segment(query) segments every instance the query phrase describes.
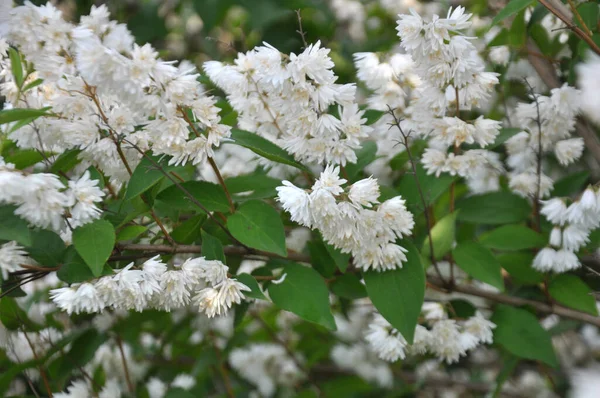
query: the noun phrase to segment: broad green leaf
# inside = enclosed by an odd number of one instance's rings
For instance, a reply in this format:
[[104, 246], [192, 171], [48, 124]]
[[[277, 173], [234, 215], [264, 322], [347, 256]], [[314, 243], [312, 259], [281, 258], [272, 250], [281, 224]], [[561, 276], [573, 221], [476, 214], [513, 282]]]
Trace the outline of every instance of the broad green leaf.
[[[128, 183], [125, 195], [125, 200], [129, 200], [142, 194], [151, 188], [163, 178], [165, 177], [164, 173], [155, 166], [151, 160], [144, 156], [133, 172], [133, 173]], [[154, 156], [150, 155], [151, 159], [156, 163], [160, 165], [165, 172], [169, 172], [181, 170], [183, 167], [169, 166], [166, 161], [161, 161], [162, 156]]]
[[27, 316], [27, 314], [17, 303], [13, 297], [3, 297], [0, 301], [0, 321], [8, 330], [17, 330], [24, 328], [29, 331], [38, 330], [40, 326], [31, 321]]
[[495, 148], [498, 147], [503, 144], [510, 138], [518, 133], [522, 131], [522, 129], [516, 128], [512, 128], [508, 127], [510, 128], [501, 128], [499, 133], [494, 142], [494, 143], [487, 147], [486, 149], [490, 150]]
[[32, 119], [29, 121], [32, 121], [39, 117], [46, 115], [48, 109], [31, 109], [25, 108], [21, 109], [18, 108], [5, 110], [0, 111], [0, 125], [8, 123], [22, 120], [27, 119]]
[[275, 197], [277, 193], [275, 188], [281, 185], [281, 180], [273, 178], [261, 173], [254, 173], [252, 174], [239, 176], [226, 179], [225, 183], [229, 191], [232, 195], [239, 194], [237, 199], [242, 200], [258, 199]]
[[40, 85], [44, 82], [44, 80], [39, 78], [33, 81], [32, 81], [24, 86], [22, 90], [24, 92]]
[[[77, 252], [73, 246], [69, 246], [66, 251], [63, 264], [57, 272], [57, 277], [61, 280], [67, 283], [78, 283], [90, 280], [96, 277], [91, 271], [90, 267], [85, 262]], [[110, 275], [114, 272], [109, 266], [105, 264], [102, 271], [102, 275]]]
[[509, 32], [509, 41], [510, 45], [518, 48], [525, 44], [527, 29], [527, 25], [525, 19], [525, 10], [521, 10], [515, 17], [512, 22]]
[[241, 205], [234, 214], [229, 217], [227, 221], [227, 226], [232, 235], [243, 244], [256, 249], [274, 253], [283, 256], [287, 256], [287, 251], [285, 243], [285, 234], [284, 227], [278, 212], [272, 206], [260, 201], [252, 200]]
[[354, 274], [343, 274], [343, 275], [336, 277], [334, 281], [330, 284], [330, 288], [333, 293], [340, 297], [345, 298], [351, 300], [367, 297], [367, 292], [365, 286], [361, 283], [359, 278]]
[[552, 367], [558, 366], [558, 364], [551, 341], [551, 337], [549, 333], [541, 327], [537, 318], [528, 311], [523, 309], [510, 307], [505, 305], [499, 305], [496, 309], [491, 319], [497, 326], [494, 332], [494, 343], [499, 344], [511, 353], [521, 358], [541, 361]]
[[6, 161], [9, 163], [13, 163], [17, 169], [21, 170], [27, 168], [36, 164], [45, 159], [42, 153], [36, 150], [32, 149], [26, 149], [24, 150], [20, 150], [6, 157]]
[[407, 260], [401, 269], [380, 272], [376, 271], [370, 271], [363, 273], [366, 289], [369, 297], [375, 307], [388, 322], [401, 333], [408, 343], [412, 344], [416, 326], [424, 299], [425, 287], [425, 275], [418, 251], [413, 244], [404, 240], [401, 244], [408, 250], [406, 254]]
[[78, 149], [74, 149], [62, 153], [56, 160], [52, 165], [50, 169], [52, 173], [66, 172], [70, 170], [80, 162], [78, 156], [82, 151]]
[[243, 294], [248, 297], [264, 300], [268, 300], [261, 290], [259, 285], [257, 281], [253, 276], [246, 273], [235, 275], [235, 279], [249, 287], [252, 291], [244, 291]]
[[554, 185], [553, 192], [552, 190], [551, 197], [558, 196], [568, 196], [575, 193], [581, 192], [583, 188], [588, 182], [590, 174], [588, 171], [581, 171], [569, 175], [557, 181]]
[[[179, 184], [209, 211], [225, 212], [229, 212], [229, 206], [226, 194], [221, 186], [216, 184], [204, 181], [189, 181]], [[157, 196], [156, 200], [160, 201], [175, 209], [182, 210], [199, 210], [198, 206], [191, 201], [187, 195], [177, 185], [173, 185], [161, 191]]]
[[[450, 251], [455, 240], [456, 222], [458, 211], [448, 214], [436, 223], [431, 230], [431, 236], [433, 244], [434, 256], [436, 259], [440, 259]], [[423, 244], [422, 251], [422, 255], [426, 258], [430, 258], [431, 256], [429, 241], [429, 236], [427, 236]]]
[[53, 232], [47, 230], [31, 231], [31, 245], [27, 246], [26, 249], [30, 256], [43, 267], [55, 267], [60, 265], [63, 261], [66, 248], [64, 243], [60, 236]]
[[525, 285], [536, 285], [540, 283], [544, 280], [544, 275], [531, 267], [534, 258], [534, 254], [528, 251], [523, 252], [516, 252], [504, 253], [497, 256], [497, 259], [501, 265], [514, 279], [517, 283]]
[[369, 109], [364, 112], [364, 113], [363, 117], [367, 119], [365, 124], [367, 125], [371, 125], [378, 121], [386, 112], [377, 110]]
[[500, 265], [490, 250], [475, 242], [464, 242], [457, 245], [453, 252], [453, 257], [457, 265], [470, 276], [481, 281], [491, 285], [501, 290], [504, 290], [504, 284]]
[[326, 242], [324, 242], [325, 247], [333, 260], [341, 272], [345, 272], [349, 265], [350, 260], [351, 256], [350, 253], [342, 253], [341, 250], [331, 245]]
[[24, 80], [23, 69], [20, 56], [18, 52], [14, 48], [9, 48], [9, 55], [11, 63], [11, 69], [17, 88], [21, 88]]
[[[405, 150], [393, 157], [390, 161], [390, 167], [394, 170], [406, 170], [409, 165], [410, 157], [408, 156], [408, 152]], [[425, 148], [427, 147], [427, 141], [419, 139], [414, 141], [410, 147], [411, 155], [414, 161], [418, 161]], [[401, 143], [396, 145], [402, 145]]]
[[542, 235], [523, 225], [505, 225], [483, 234], [479, 237], [479, 241], [482, 245], [492, 249], [505, 250], [518, 250], [543, 247], [547, 244], [547, 239]]
[[526, 199], [508, 192], [495, 192], [486, 194], [470, 196], [457, 202], [456, 207], [461, 210], [457, 218], [459, 221], [486, 224], [499, 224], [518, 223], [527, 219], [531, 213], [531, 208]]
[[[357, 163], [348, 163], [345, 168], [347, 176], [352, 183], [359, 175], [365, 167], [376, 159], [377, 145], [374, 141], [366, 141], [360, 148], [355, 151], [357, 158]], [[343, 179], [347, 177], [342, 175]]]
[[201, 246], [201, 250], [202, 256], [209, 260], [218, 260], [224, 263], [226, 262], [226, 260], [223, 249], [223, 246], [220, 240], [212, 235], [202, 230], [201, 236], [202, 240]]
[[501, 21], [513, 15], [517, 14], [517, 13], [531, 5], [536, 0], [510, 0], [506, 6], [500, 10], [494, 18], [492, 22], [492, 26], [497, 24]]
[[[419, 181], [427, 206], [434, 204], [441, 194], [445, 192], [456, 178], [445, 174], [438, 177], [434, 175], [429, 175], [420, 163], [416, 167], [417, 172], [416, 177]], [[415, 176], [411, 173], [406, 173], [401, 179], [397, 189], [398, 191], [406, 201], [407, 207], [413, 214], [417, 215], [421, 214], [424, 210], [423, 204], [416, 183]]]
[[80, 335], [75, 338], [71, 344], [70, 349], [66, 356], [69, 365], [77, 368], [85, 366], [94, 356], [97, 350], [108, 338], [107, 334], [102, 334], [95, 329], [91, 328], [86, 330]]
[[118, 241], [123, 241], [132, 240], [136, 238], [148, 230], [147, 226], [139, 225], [132, 225], [122, 228], [118, 233], [116, 239]]
[[568, 274], [563, 274], [561, 275], [557, 275], [550, 283], [548, 287], [549, 294], [555, 299], [562, 304], [575, 309], [589, 313], [593, 315], [599, 315], [596, 306], [596, 302], [594, 298], [592, 289], [577, 276]]
[[94, 276], [100, 276], [102, 272], [104, 265], [110, 256], [115, 244], [115, 233], [113, 225], [105, 220], [100, 219], [76, 228], [73, 232], [73, 244], [77, 252], [83, 259], [90, 268]]
[[31, 233], [27, 222], [14, 214], [15, 206], [0, 206], [0, 240], [15, 241], [23, 246], [29, 246], [32, 242]]
[[336, 270], [336, 264], [329, 253], [323, 242], [316, 240], [310, 241], [307, 244], [311, 259], [311, 263], [315, 270], [317, 270], [323, 277], [327, 278], [331, 278], [334, 274]]
[[242, 130], [236, 129], [232, 129], [231, 136], [235, 144], [248, 148], [257, 154], [270, 160], [298, 168], [298, 169], [306, 171], [308, 169], [299, 163], [289, 154], [287, 152], [270, 141], [256, 134]]
[[277, 284], [271, 283], [268, 288], [269, 294], [274, 304], [283, 309], [294, 313], [305, 320], [319, 324], [331, 330], [336, 330], [336, 325], [329, 304], [329, 293], [324, 279], [314, 269], [293, 263], [285, 266], [283, 270], [285, 277], [283, 281]]
[[519, 362], [519, 358], [507, 352], [504, 352], [501, 360], [503, 364], [502, 368], [496, 378], [496, 385], [493, 394], [492, 398], [500, 397], [500, 394], [502, 390], [502, 387], [509, 378], [520, 361]]
[[[597, 30], [598, 22], [599, 10], [600, 6], [597, 1], [590, 1], [582, 4], [577, 7], [577, 10], [587, 28], [593, 31]], [[582, 27], [578, 19], [579, 18], [572, 18], [574, 22], [581, 27]]]
[[171, 236], [177, 243], [186, 244], [191, 244], [195, 242], [199, 237], [201, 232], [201, 226], [206, 220], [207, 215], [203, 214], [198, 214], [186, 220], [178, 226], [171, 231]]

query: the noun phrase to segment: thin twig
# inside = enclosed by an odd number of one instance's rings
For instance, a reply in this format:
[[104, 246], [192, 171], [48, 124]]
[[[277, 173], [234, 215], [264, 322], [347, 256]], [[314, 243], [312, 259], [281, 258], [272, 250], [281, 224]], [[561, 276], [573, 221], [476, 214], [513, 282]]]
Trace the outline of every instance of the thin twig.
[[538, 98], [534, 91], [534, 89], [528, 81], [527, 79], [523, 79], [528, 87], [530, 94], [535, 101], [537, 116], [535, 120], [538, 128], [538, 146], [536, 156], [537, 162], [536, 171], [537, 183], [533, 206], [534, 225], [537, 232], [541, 232], [540, 194], [541, 196], [541, 177], [542, 173], [541, 169], [542, 157], [542, 132], [540, 108]]
[[[49, 398], [53, 397], [52, 391], [50, 387], [46, 372], [44, 370], [42, 366], [44, 364], [40, 362], [39, 366], [38, 368], [46, 390], [48, 394]], [[28, 344], [36, 361], [39, 362], [39, 358], [35, 350], [35, 348], [24, 329], [23, 331], [22, 329], [22, 333]]]
[[227, 394], [229, 398], [234, 398], [235, 396], [231, 383], [231, 381], [220, 349], [215, 342], [215, 336], [212, 331], [208, 333], [211, 337], [217, 358], [219, 371], [221, 373]]
[[295, 31], [301, 36], [301, 37], [303, 45], [303, 50], [307, 48], [308, 46], [306, 39], [306, 34], [303, 29], [302, 22], [301, 11], [302, 10], [298, 9], [295, 11], [297, 15], [299, 29]]
[[127, 385], [130, 393], [134, 394], [135, 390], [134, 386], [130, 377], [128, 366], [126, 358], [123, 347], [122, 341], [118, 333], [115, 337], [120, 353], [124, 370], [124, 373]]

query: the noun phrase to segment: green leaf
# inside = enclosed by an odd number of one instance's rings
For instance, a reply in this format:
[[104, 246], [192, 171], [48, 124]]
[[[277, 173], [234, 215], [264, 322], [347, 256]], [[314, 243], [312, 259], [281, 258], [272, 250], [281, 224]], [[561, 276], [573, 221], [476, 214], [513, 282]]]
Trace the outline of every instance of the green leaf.
[[139, 225], [132, 225], [122, 228], [118, 233], [116, 239], [118, 241], [123, 241], [132, 240], [136, 238], [148, 230], [147, 226]]
[[502, 226], [479, 236], [479, 241], [482, 245], [492, 249], [505, 250], [518, 250], [543, 247], [547, 244], [547, 240], [540, 234], [525, 226], [512, 224], [508, 225]]
[[3, 297], [0, 301], [0, 321], [8, 330], [17, 330], [24, 328], [27, 330], [36, 330], [40, 327], [28, 318], [26, 313], [17, 303], [13, 297]]
[[[73, 246], [69, 246], [66, 251], [64, 258], [64, 262], [57, 272], [57, 277], [68, 284], [85, 282], [95, 278], [97, 276], [92, 273], [90, 268], [77, 252]], [[102, 275], [110, 275], [114, 272], [108, 265], [104, 265], [102, 272]]]
[[265, 203], [260, 201], [252, 200], [241, 205], [234, 214], [229, 217], [227, 221], [227, 226], [232, 235], [243, 244], [253, 248], [277, 254], [283, 256], [287, 256], [287, 251], [285, 243], [285, 233], [283, 225], [278, 212], [272, 207]]
[[552, 367], [557, 367], [558, 363], [553, 348], [550, 334], [540, 326], [538, 319], [531, 313], [523, 309], [515, 308], [503, 305], [499, 305], [496, 309], [491, 321], [495, 323], [497, 327], [494, 331], [494, 342], [500, 345], [510, 352], [518, 357], [528, 359], [541, 361]]
[[[390, 161], [390, 167], [394, 170], [405, 170], [410, 159], [406, 150], [404, 150], [393, 157]], [[419, 158], [424, 150], [427, 146], [427, 141], [418, 139], [414, 141], [410, 147], [411, 155], [413, 158], [413, 160]]]
[[0, 111], [0, 125], [12, 122], [28, 119], [32, 121], [42, 116], [46, 115], [47, 109], [31, 109], [25, 108], [21, 109], [15, 108], [17, 109], [12, 109], [4, 110]]
[[22, 87], [24, 79], [23, 73], [23, 69], [20, 56], [18, 52], [14, 48], [9, 48], [9, 55], [11, 63], [11, 70], [17, 87], [20, 88]]
[[509, 42], [511, 46], [518, 47], [525, 45], [527, 26], [525, 19], [525, 11], [523, 10], [518, 13], [513, 20], [509, 32]]
[[[225, 212], [229, 212], [229, 206], [226, 194], [221, 186], [216, 184], [204, 181], [190, 181], [179, 184], [186, 190], [209, 211]], [[197, 210], [199, 209], [178, 186], [173, 185], [161, 191], [157, 196], [156, 200], [160, 201], [177, 210]]]
[[364, 112], [364, 113], [363, 117], [367, 119], [366, 123], [364, 124], [368, 125], [371, 125], [378, 121], [386, 112], [377, 110], [369, 109]]
[[238, 199], [243, 200], [268, 198], [275, 197], [277, 193], [275, 188], [281, 185], [281, 180], [273, 178], [261, 173], [254, 173], [246, 175], [225, 179], [225, 183], [231, 195], [240, 194]]
[[[597, 30], [598, 23], [599, 9], [599, 5], [597, 1], [590, 1], [582, 4], [577, 7], [577, 11], [578, 11], [581, 17], [587, 28], [593, 31]], [[574, 22], [578, 25], [583, 28], [580, 23], [578, 18], [573, 18]]]
[[274, 304], [283, 309], [292, 312], [305, 320], [319, 324], [331, 330], [336, 330], [336, 325], [329, 304], [329, 293], [325, 281], [316, 271], [311, 268], [292, 263], [285, 266], [283, 270], [285, 277], [283, 281], [277, 284], [271, 283], [268, 288], [269, 294]]
[[475, 242], [461, 242], [453, 251], [453, 257], [456, 263], [461, 269], [474, 278], [491, 285], [501, 290], [504, 290], [504, 284], [500, 264], [496, 259], [491, 251]]
[[363, 276], [368, 294], [375, 307], [388, 322], [401, 333], [408, 343], [412, 344], [416, 326], [424, 299], [425, 287], [425, 275], [418, 251], [413, 244], [403, 240], [402, 245], [408, 250], [406, 254], [407, 260], [401, 269], [380, 272], [374, 271], [364, 272]]
[[14, 214], [16, 207], [14, 206], [0, 206], [0, 240], [15, 241], [24, 246], [30, 246], [32, 243], [31, 233], [29, 228], [27, 222]]
[[74, 149], [62, 153], [51, 166], [51, 172], [57, 174], [60, 172], [66, 172], [70, 170], [80, 162], [78, 156], [82, 151], [78, 149]]
[[37, 231], [32, 231], [31, 234], [32, 240], [30, 245], [26, 247], [26, 250], [32, 258], [38, 262], [42, 267], [55, 267], [60, 265], [63, 261], [66, 248], [64, 243], [60, 236], [51, 231], [45, 230], [41, 230]]
[[77, 252], [83, 259], [90, 268], [94, 276], [99, 276], [102, 272], [104, 265], [110, 256], [115, 244], [115, 233], [113, 225], [105, 220], [100, 219], [76, 228], [73, 232], [73, 244]]
[[220, 240], [212, 235], [209, 234], [202, 230], [201, 238], [202, 236], [201, 252], [204, 257], [208, 260], [218, 260], [224, 263], [226, 262], [222, 244]]
[[557, 275], [550, 283], [548, 287], [549, 294], [555, 299], [562, 304], [575, 309], [595, 315], [598, 315], [596, 306], [596, 302], [594, 298], [592, 289], [577, 276], [568, 274], [563, 274], [561, 275]]
[[311, 263], [315, 270], [317, 270], [323, 277], [327, 278], [331, 278], [334, 274], [336, 270], [336, 265], [329, 253], [325, 245], [322, 241], [315, 240], [313, 241], [309, 241], [307, 244], [311, 259]]
[[256, 134], [247, 131], [236, 129], [231, 129], [231, 138], [233, 139], [235, 144], [248, 148], [259, 155], [273, 161], [295, 167], [306, 172], [308, 169], [299, 163], [289, 154], [287, 152], [270, 141]]
[[474, 195], [461, 200], [456, 205], [457, 209], [461, 210], [457, 218], [459, 221], [486, 224], [497, 224], [518, 223], [527, 219], [531, 213], [531, 208], [526, 199], [508, 192], [496, 192], [480, 195]]
[[242, 292], [245, 296], [257, 299], [264, 300], [268, 300], [261, 290], [259, 285], [255, 278], [251, 275], [246, 273], [235, 275], [235, 279], [249, 287], [251, 290], [250, 292], [246, 291]]
[[492, 26], [496, 25], [501, 21], [513, 15], [517, 14], [517, 13], [531, 5], [536, 0], [510, 0], [510, 2], [503, 8], [500, 11], [494, 18], [492, 22]]
[[582, 191], [584, 186], [586, 185], [589, 179], [590, 175], [589, 171], [581, 171], [569, 175], [557, 181], [554, 185], [553, 192], [552, 190], [551, 197], [558, 196], [568, 196]]
[[24, 150], [20, 150], [6, 157], [6, 161], [9, 163], [13, 163], [17, 169], [21, 170], [34, 165], [45, 159], [42, 153], [36, 150], [32, 149], [26, 149]]
[[44, 80], [40, 78], [37, 79], [29, 83], [23, 87], [22, 91], [24, 92], [40, 85], [44, 82]]
[[[451, 250], [453, 244], [455, 239], [456, 223], [456, 219], [459, 211], [455, 211], [455, 212], [448, 214], [436, 223], [431, 230], [431, 237], [433, 242], [434, 256], [436, 259], [440, 259]], [[423, 244], [422, 251], [422, 255], [426, 258], [430, 258], [431, 256], [429, 241], [429, 236], [427, 236]]]
[[351, 300], [367, 297], [367, 292], [365, 286], [361, 283], [359, 278], [353, 274], [345, 274], [338, 277], [330, 284], [330, 288], [333, 293], [340, 297]]
[[198, 238], [200, 236], [202, 224], [206, 221], [206, 214], [198, 214], [188, 219], [172, 230], [171, 237], [177, 242], [183, 244], [191, 244], [195, 242]]
[[363, 143], [362, 147], [355, 151], [357, 158], [357, 163], [348, 163], [345, 168], [348, 179], [352, 182], [359, 176], [361, 172], [365, 167], [376, 159], [377, 145], [374, 141], [367, 141]]
[[[144, 156], [134, 171], [128, 183], [125, 195], [125, 200], [129, 200], [142, 194], [151, 188], [163, 178], [165, 177], [162, 171], [155, 166], [151, 160]], [[162, 156], [153, 156], [149, 155], [154, 162], [159, 164], [166, 173], [183, 169], [181, 167], [171, 166], [167, 165], [165, 161], [161, 161]]]
[[487, 147], [486, 149], [490, 150], [498, 147], [503, 144], [510, 138], [518, 133], [522, 131], [522, 129], [516, 128], [501, 128], [499, 133], [494, 142], [494, 143]]
[[512, 276], [517, 283], [525, 285], [536, 285], [540, 283], [544, 280], [544, 275], [531, 267], [532, 262], [533, 264], [534, 254], [530, 252], [512, 252], [510, 253], [505, 253], [497, 256], [497, 259], [503, 268]]
[[341, 272], [345, 272], [349, 265], [351, 254], [349, 253], [342, 253], [341, 250], [331, 245], [326, 242], [324, 242], [325, 247], [333, 260]]
[[[419, 181], [421, 187], [428, 207], [431, 206], [439, 197], [443, 193], [447, 190], [456, 178], [445, 174], [436, 177], [432, 174], [428, 175], [420, 162], [416, 167], [416, 177]], [[414, 174], [406, 174], [401, 179], [397, 189], [402, 196], [406, 201], [407, 207], [415, 216], [421, 214], [424, 210], [422, 202], [416, 182]]]

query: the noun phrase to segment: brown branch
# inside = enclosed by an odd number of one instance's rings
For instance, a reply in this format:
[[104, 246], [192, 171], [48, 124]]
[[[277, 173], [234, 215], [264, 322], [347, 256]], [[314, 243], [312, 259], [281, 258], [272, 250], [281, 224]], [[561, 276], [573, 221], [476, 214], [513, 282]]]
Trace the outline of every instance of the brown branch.
[[[555, 314], [567, 318], [591, 324], [600, 327], [600, 317], [595, 316], [580, 311], [557, 305], [551, 305], [539, 301], [501, 294], [480, 289], [470, 285], [457, 285], [453, 287], [453, 291], [484, 298], [495, 302], [515, 306], [532, 306], [536, 311], [547, 314]], [[446, 287], [440, 278], [433, 276], [429, 276], [427, 280], [431, 284], [440, 288]]]
[[116, 335], [115, 337], [120, 353], [124, 370], [124, 373], [127, 385], [130, 393], [133, 394], [135, 390], [134, 386], [131, 380], [127, 363], [126, 358], [123, 347], [122, 341], [119, 335]]

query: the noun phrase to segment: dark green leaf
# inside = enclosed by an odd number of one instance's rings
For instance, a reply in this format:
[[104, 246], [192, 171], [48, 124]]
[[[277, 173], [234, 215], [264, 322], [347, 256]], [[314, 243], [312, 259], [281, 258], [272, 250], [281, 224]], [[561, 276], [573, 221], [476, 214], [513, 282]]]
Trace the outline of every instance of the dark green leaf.
[[70, 170], [80, 162], [78, 156], [82, 151], [78, 149], [74, 149], [65, 152], [60, 155], [52, 165], [50, 169], [52, 173], [58, 174], [60, 172], [66, 172]]
[[412, 344], [416, 326], [424, 299], [425, 287], [425, 275], [418, 251], [413, 244], [404, 240], [401, 244], [408, 250], [406, 254], [407, 260], [401, 269], [381, 272], [373, 271], [364, 272], [363, 276], [368, 294], [375, 307], [388, 322], [401, 333], [408, 343]]
[[44, 80], [39, 78], [33, 81], [32, 81], [23, 87], [22, 91], [24, 92], [40, 85], [44, 82]]
[[224, 263], [226, 262], [222, 244], [220, 240], [202, 230], [202, 240], [201, 251], [202, 255], [208, 260], [218, 260]]
[[[424, 195], [427, 206], [432, 205], [439, 197], [443, 193], [447, 190], [456, 178], [445, 174], [438, 177], [434, 175], [428, 175], [423, 167], [420, 163], [416, 165], [417, 172], [417, 176]], [[408, 173], [401, 178], [397, 189], [406, 201], [407, 207], [413, 214], [418, 215], [422, 213], [424, 209], [423, 204], [417, 186], [414, 175]]]
[[287, 256], [284, 227], [278, 212], [274, 208], [263, 202], [253, 200], [245, 203], [240, 206], [235, 213], [228, 218], [227, 222], [227, 226], [233, 236], [242, 243], [248, 246], [256, 249], [274, 253], [284, 256]]
[[340, 297], [345, 298], [351, 300], [367, 297], [366, 287], [361, 283], [359, 278], [353, 274], [345, 274], [338, 277], [330, 284], [330, 288], [333, 293]]
[[[222, 187], [216, 184], [204, 181], [188, 181], [180, 184], [188, 192], [209, 211], [228, 212], [229, 208], [227, 197]], [[193, 203], [186, 194], [177, 185], [173, 185], [161, 191], [157, 196], [156, 200], [160, 201], [175, 209], [182, 210], [199, 210], [198, 206]]]
[[306, 167], [295, 161], [293, 157], [284, 150], [265, 138], [253, 133], [237, 129], [232, 129], [231, 136], [235, 144], [248, 148], [257, 154], [270, 160], [280, 163], [295, 167], [306, 172]]
[[[578, 6], [577, 9], [584, 23], [588, 29], [593, 31], [597, 30], [598, 23], [599, 9], [599, 5], [597, 1], [588, 1]], [[577, 18], [573, 18], [574, 22], [582, 28], [581, 24]]]
[[457, 219], [460, 221], [484, 224], [497, 224], [518, 223], [527, 219], [531, 213], [531, 208], [527, 200], [514, 194], [507, 192], [496, 192], [480, 195], [474, 195], [458, 201], [456, 207], [461, 210]]
[[244, 290], [243, 294], [248, 297], [264, 300], [268, 300], [262, 292], [258, 283], [254, 277], [246, 273], [242, 273], [235, 276], [236, 279], [250, 288], [252, 290], [249, 292]]
[[16, 109], [12, 109], [4, 110], [0, 111], [0, 125], [21, 120], [27, 119], [31, 119], [30, 122], [41, 116], [45, 115], [48, 109], [26, 109], [28, 108], [20, 109]]
[[73, 244], [77, 252], [84, 260], [91, 270], [94, 276], [100, 276], [106, 262], [110, 256], [115, 244], [115, 232], [112, 224], [105, 220], [100, 219], [76, 228], [73, 232]]
[[24, 80], [23, 69], [20, 56], [18, 52], [14, 48], [9, 48], [9, 55], [11, 63], [11, 70], [17, 87], [21, 89]]
[[122, 228], [118, 233], [116, 239], [118, 241], [123, 241], [132, 240], [136, 238], [148, 230], [147, 226], [139, 225], [132, 225]]
[[162, 156], [150, 156], [151, 160], [144, 156], [134, 171], [128, 183], [125, 195], [125, 200], [129, 200], [142, 194], [151, 188], [164, 177], [163, 171], [159, 170], [154, 164], [155, 163], [159, 164], [165, 172], [179, 171], [182, 167], [169, 166], [164, 159], [161, 161]]
[[453, 251], [453, 257], [457, 265], [470, 276], [481, 281], [491, 285], [501, 290], [504, 290], [504, 284], [500, 265], [491, 251], [475, 242], [461, 242]]
[[225, 183], [228, 189], [231, 194], [242, 194], [237, 197], [241, 200], [258, 199], [275, 197], [277, 193], [275, 188], [281, 185], [281, 180], [273, 178], [261, 173], [254, 173], [247, 175], [239, 176], [226, 179]]
[[26, 149], [24, 150], [20, 150], [6, 157], [6, 161], [9, 163], [13, 163], [17, 169], [21, 170], [27, 168], [36, 164], [45, 159], [42, 153], [36, 150], [32, 149]]
[[595, 315], [598, 315], [595, 298], [594, 298], [592, 289], [577, 276], [568, 274], [563, 274], [561, 275], [557, 275], [550, 283], [548, 287], [549, 294], [555, 299], [562, 304], [575, 309]]
[[39, 325], [35, 324], [28, 318], [26, 313], [17, 303], [13, 297], [3, 297], [0, 301], [0, 321], [8, 330], [17, 330], [24, 328], [27, 330], [35, 330], [39, 329]]
[[282, 282], [277, 284], [271, 283], [268, 288], [269, 294], [273, 302], [279, 307], [283, 309], [294, 313], [305, 320], [322, 325], [331, 330], [336, 330], [335, 322], [329, 306], [329, 294], [325, 281], [316, 271], [311, 268], [292, 263], [285, 266], [283, 271], [286, 276]]
[[367, 120], [365, 124], [367, 125], [371, 125], [378, 121], [386, 112], [377, 110], [369, 109], [367, 110], [366, 110], [363, 116], [363, 117], [367, 119]]
[[24, 246], [30, 246], [32, 242], [30, 228], [29, 230], [27, 222], [14, 214], [15, 206], [0, 206], [0, 240], [15, 241]]
[[60, 236], [53, 232], [46, 230], [41, 230], [37, 231], [31, 231], [32, 242], [26, 249], [31, 257], [44, 267], [55, 267], [61, 264], [63, 261], [66, 248], [64, 243]]
[[590, 173], [587, 171], [581, 171], [569, 175], [557, 181], [554, 186], [551, 196], [568, 196], [582, 191], [584, 186], [586, 185], [589, 179]]
[[[92, 273], [90, 268], [76, 251], [73, 246], [69, 246], [66, 251], [63, 264], [57, 272], [57, 277], [68, 284], [85, 282], [95, 278], [96, 276]], [[113, 271], [108, 265], [104, 265], [102, 272], [102, 275], [109, 275], [113, 273]]]
[[527, 7], [531, 5], [535, 0], [510, 0], [508, 4], [498, 12], [498, 13], [494, 18], [492, 22], [492, 26], [509, 17], [516, 14]]
[[510, 138], [518, 133], [522, 131], [522, 129], [516, 128], [501, 128], [499, 133], [494, 142], [494, 143], [487, 147], [486, 149], [490, 150], [495, 148], [498, 147], [503, 144]]
[[491, 321], [495, 323], [497, 327], [494, 331], [494, 342], [500, 345], [510, 352], [518, 357], [528, 359], [541, 361], [553, 367], [558, 365], [552, 344], [550, 334], [540, 326], [538, 319], [532, 314], [524, 309], [514, 308], [500, 304], [496, 309]]
[[[455, 240], [456, 220], [458, 214], [458, 210], [445, 216], [435, 224], [431, 230], [431, 237], [433, 242], [434, 256], [437, 259], [441, 259], [450, 251]], [[429, 237], [426, 237], [422, 249], [422, 255], [426, 258], [430, 258], [431, 254], [429, 242]]]
[[357, 163], [348, 163], [345, 168], [347, 176], [351, 182], [355, 180], [359, 175], [360, 173], [365, 167], [376, 159], [377, 145], [374, 141], [367, 141], [363, 143], [362, 147], [355, 151], [357, 158]]
[[328, 251], [323, 242], [317, 240], [313, 241], [309, 241], [307, 244], [309, 251], [311, 259], [311, 263], [315, 269], [325, 278], [329, 278], [333, 276], [336, 270], [336, 265], [334, 261], [331, 257]]
[[325, 242], [323, 242], [329, 254], [341, 272], [345, 272], [349, 265], [350, 260], [351, 256], [350, 253], [342, 253], [341, 250]]
[[517, 283], [527, 285], [536, 285], [544, 280], [544, 275], [531, 267], [534, 258], [534, 254], [530, 252], [512, 252], [510, 253], [505, 253], [498, 256], [497, 259], [501, 265], [514, 279]]
[[505, 225], [483, 234], [479, 237], [479, 241], [482, 245], [493, 249], [504, 250], [518, 250], [543, 247], [547, 244], [547, 240], [540, 234], [522, 225]]
[[188, 219], [172, 230], [171, 237], [177, 242], [183, 244], [191, 244], [195, 242], [199, 237], [201, 232], [201, 226], [206, 220], [207, 215], [203, 214], [198, 214]]

